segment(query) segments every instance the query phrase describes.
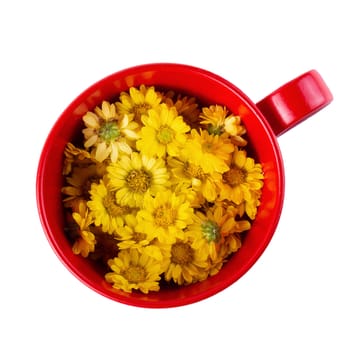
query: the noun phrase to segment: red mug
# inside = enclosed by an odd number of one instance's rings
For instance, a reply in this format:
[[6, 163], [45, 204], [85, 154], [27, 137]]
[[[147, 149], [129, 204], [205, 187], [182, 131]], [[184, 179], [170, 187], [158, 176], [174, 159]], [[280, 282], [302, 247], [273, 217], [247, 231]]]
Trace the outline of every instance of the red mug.
[[[281, 213], [284, 196], [284, 173], [283, 162], [276, 137], [293, 127], [330, 103], [334, 98], [320, 75], [314, 70], [309, 71], [284, 85], [256, 104], [234, 85], [221, 77], [205, 70], [187, 65], [167, 63], [158, 63], [137, 66], [117, 72], [97, 82], [80, 94], [64, 111], [54, 125], [47, 138], [42, 151], [38, 166], [36, 188], [38, 211], [45, 234], [54, 251], [63, 263], [76, 277], [93, 290], [106, 297], [125, 304], [142, 307], [157, 308], [180, 306], [203, 300], [221, 291], [231, 285], [246, 273], [260, 257], [269, 243], [276, 229]], [[62, 204], [61, 189], [63, 185], [62, 167], [64, 148], [81, 131], [82, 117], [87, 111], [92, 110], [104, 100], [114, 100], [122, 91], [126, 91], [132, 86], [138, 86], [142, 84], [169, 89], [191, 96], [195, 96], [198, 100], [208, 104], [224, 104], [232, 113], [240, 115], [242, 122], [247, 130], [247, 139], [254, 156], [262, 165], [264, 173], [264, 185], [257, 215], [241, 247], [223, 267], [219, 273], [202, 282], [177, 288], [161, 290], [147, 294], [135, 293], [127, 293], [113, 288], [87, 259], [74, 254], [64, 231], [64, 212]]]

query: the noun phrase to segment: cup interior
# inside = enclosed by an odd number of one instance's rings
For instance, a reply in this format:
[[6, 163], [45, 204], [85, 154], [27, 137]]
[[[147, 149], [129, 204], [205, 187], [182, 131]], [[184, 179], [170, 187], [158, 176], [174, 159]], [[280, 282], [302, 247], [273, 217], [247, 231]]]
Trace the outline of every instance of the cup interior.
[[[282, 160], [276, 138], [268, 124], [252, 101], [241, 91], [231, 83], [213, 73], [194, 67], [177, 64], [160, 63], [145, 65], [129, 68], [111, 75], [94, 84], [77, 97], [63, 112], [50, 131], [43, 148], [38, 167], [37, 178], [37, 200], [39, 215], [46, 235], [54, 251], [64, 264], [76, 277], [93, 290], [110, 299], [130, 305], [154, 308], [179, 306], [192, 303], [213, 295], [229, 286], [245, 274], [259, 258], [272, 238], [280, 216], [284, 193], [284, 174]], [[218, 274], [202, 282], [187, 286], [165, 289], [158, 292], [151, 292], [147, 295], [136, 292], [128, 293], [114, 289], [109, 285], [94, 264], [87, 259], [73, 254], [71, 246], [64, 232], [65, 221], [62, 203], [61, 188], [63, 184], [62, 167], [64, 147], [81, 132], [82, 116], [105, 100], [114, 101], [122, 91], [126, 91], [132, 86], [138, 86], [143, 84], [161, 89], [172, 90], [190, 96], [195, 96], [198, 101], [205, 104], [224, 104], [234, 115], [240, 115], [247, 130], [247, 137], [250, 150], [262, 165], [265, 177], [260, 206], [256, 217], [249, 232], [245, 235], [242, 246], [223, 267]]]

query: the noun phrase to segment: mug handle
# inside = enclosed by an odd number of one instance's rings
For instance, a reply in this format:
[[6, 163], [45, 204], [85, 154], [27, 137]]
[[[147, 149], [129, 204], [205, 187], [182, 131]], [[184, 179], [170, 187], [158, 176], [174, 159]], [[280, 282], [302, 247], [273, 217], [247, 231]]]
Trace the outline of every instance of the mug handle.
[[332, 94], [324, 81], [320, 75], [316, 70], [310, 70], [285, 84], [267, 96], [256, 104], [258, 108], [266, 118], [273, 130], [276, 136], [279, 136], [299, 123], [303, 121], [329, 104], [333, 99]]

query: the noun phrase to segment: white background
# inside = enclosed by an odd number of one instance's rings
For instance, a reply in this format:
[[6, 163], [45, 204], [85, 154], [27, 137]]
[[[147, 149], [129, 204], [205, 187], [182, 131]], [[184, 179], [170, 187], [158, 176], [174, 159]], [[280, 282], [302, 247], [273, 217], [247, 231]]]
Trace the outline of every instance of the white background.
[[[193, 1], [128, 1], [39, 1], [11, 0], [0, 3], [0, 127], [1, 181], [0, 200], [2, 205], [0, 231], [0, 349], [103, 349], [127, 347], [131, 349], [318, 349], [350, 349], [350, 320], [349, 175], [348, 166], [350, 145], [349, 128], [349, 14], [345, 1], [259, 1]], [[319, 71], [334, 94], [334, 101], [325, 109], [279, 138], [286, 169], [286, 199], [278, 229], [263, 256], [244, 277], [221, 293], [198, 303], [178, 308], [156, 310], [131, 307], [111, 301], [91, 291], [72, 276], [55, 256], [44, 235], [37, 213], [35, 193], [35, 177], [40, 151], [53, 124], [65, 107], [83, 90], [99, 79], [116, 71], [138, 64], [163, 61], [191, 64], [214, 72], [233, 82], [256, 102], [287, 81], [313, 68]]]

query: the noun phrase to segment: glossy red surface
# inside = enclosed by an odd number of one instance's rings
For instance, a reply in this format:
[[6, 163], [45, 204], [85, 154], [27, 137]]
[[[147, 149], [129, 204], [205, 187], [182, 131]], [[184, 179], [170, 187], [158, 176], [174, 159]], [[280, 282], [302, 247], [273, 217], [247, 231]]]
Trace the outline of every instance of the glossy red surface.
[[[159, 308], [179, 306], [199, 301], [221, 291], [235, 282], [250, 269], [262, 254], [272, 238], [280, 217], [284, 195], [284, 173], [282, 159], [275, 134], [263, 115], [252, 101], [234, 85], [217, 75], [201, 69], [185, 65], [161, 63], [144, 65], [130, 68], [111, 75], [94, 84], [75, 99], [60, 116], [50, 132], [44, 145], [38, 167], [37, 178], [37, 202], [40, 218], [47, 238], [56, 254], [67, 268], [88, 287], [106, 297], [119, 302], [140, 307]], [[134, 292], [130, 294], [112, 288], [98, 271], [88, 260], [73, 254], [71, 247], [65, 235], [61, 192], [62, 180], [61, 172], [64, 148], [67, 142], [72, 140], [76, 134], [80, 132], [82, 116], [104, 100], [113, 100], [121, 92], [139, 84], [154, 85], [159, 88], [172, 89], [191, 96], [196, 96], [198, 100], [207, 103], [226, 105], [235, 114], [239, 114], [246, 128], [250, 146], [258, 161], [262, 163], [265, 179], [261, 202], [256, 219], [246, 237], [242, 247], [224, 266], [218, 274], [203, 282], [180, 288], [163, 290], [159, 292], [152, 292], [147, 295]], [[294, 98], [293, 94], [284, 94], [285, 99]], [[275, 130], [281, 130], [281, 123], [275, 124]], [[288, 107], [299, 101], [288, 100]], [[286, 120], [284, 116], [280, 116], [279, 120]], [[284, 126], [289, 127], [288, 122], [284, 122]], [[302, 108], [297, 112], [302, 114]]]
[[330, 103], [333, 98], [330, 91], [320, 75], [317, 71], [311, 70], [298, 77], [284, 85], [257, 103], [257, 106], [268, 120], [277, 137], [282, 134], [302, 121], [306, 119]]

